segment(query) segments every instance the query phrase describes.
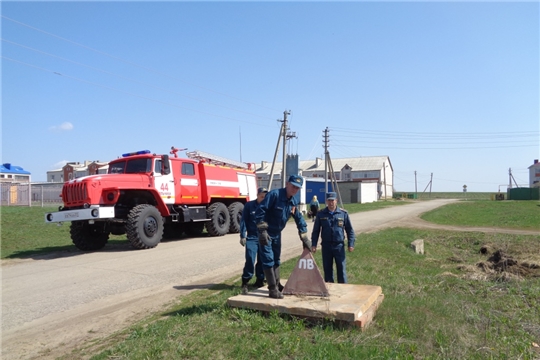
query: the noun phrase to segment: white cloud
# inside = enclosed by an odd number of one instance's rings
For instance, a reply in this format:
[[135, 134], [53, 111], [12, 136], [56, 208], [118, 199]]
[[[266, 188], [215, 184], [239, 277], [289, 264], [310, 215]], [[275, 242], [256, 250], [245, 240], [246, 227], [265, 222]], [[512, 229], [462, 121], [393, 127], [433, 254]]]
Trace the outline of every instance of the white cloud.
[[50, 130], [55, 131], [69, 131], [73, 130], [74, 127], [72, 123], [69, 122], [65, 122], [60, 125], [50, 127]]
[[61, 169], [64, 165], [68, 163], [68, 161], [67, 160], [63, 160], [58, 162], [53, 165], [52, 166], [51, 170]]

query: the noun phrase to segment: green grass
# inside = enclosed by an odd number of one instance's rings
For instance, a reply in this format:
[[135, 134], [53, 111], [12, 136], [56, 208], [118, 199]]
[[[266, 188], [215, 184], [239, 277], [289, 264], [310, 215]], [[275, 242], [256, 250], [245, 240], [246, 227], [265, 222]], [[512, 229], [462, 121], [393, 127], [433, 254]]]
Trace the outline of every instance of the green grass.
[[[231, 308], [226, 304], [228, 298], [240, 293], [240, 268], [237, 276], [207, 290], [200, 290], [179, 298], [176, 304], [163, 313], [153, 314], [137, 324], [107, 338], [84, 345], [62, 358], [122, 359], [405, 359], [539, 359], [540, 351], [532, 343], [540, 343], [540, 236], [476, 233], [393, 228], [371, 234], [359, 234], [354, 253], [347, 253], [347, 272], [350, 283], [380, 285], [386, 297], [366, 332], [331, 320], [309, 321], [276, 313], [266, 314], [251, 310]], [[49, 209], [4, 207], [1, 209], [2, 257], [7, 250], [14, 257], [31, 254], [34, 250], [45, 251], [74, 249], [69, 238], [69, 228], [44, 223], [43, 215]], [[538, 229], [538, 202], [517, 201], [513, 202], [461, 201], [426, 214], [455, 225], [467, 219], [469, 226], [497, 226]], [[484, 246], [494, 250], [500, 249], [527, 269], [529, 277], [517, 276], [504, 267], [504, 272], [485, 272], [477, 264], [487, 262], [488, 255], [481, 254], [480, 249]], [[410, 248], [410, 242], [424, 238], [426, 255], [417, 255]], [[298, 259], [292, 259], [282, 265], [282, 277], [288, 278]], [[321, 251], [314, 256], [321, 269]]]
[[422, 219], [438, 224], [448, 225], [471, 226], [502, 227], [506, 228], [540, 230], [540, 202], [536, 201], [466, 201], [447, 205], [423, 214]]
[[[19, 258], [48, 253], [56, 251], [78, 251], [72, 243], [70, 236], [70, 223], [65, 223], [61, 226], [49, 223], [45, 223], [45, 214], [49, 212], [58, 211], [58, 207], [33, 207], [11, 206], [1, 206], [0, 211], [1, 258]], [[113, 244], [125, 242], [126, 236], [117, 236], [111, 235], [109, 244]]]
[[[492, 200], [492, 196], [497, 192], [437, 192], [428, 193], [430, 192], [417, 192], [417, 199], [420, 200], [445, 199], [451, 199], [474, 200]], [[407, 192], [395, 191], [393, 196], [402, 196], [402, 194], [414, 194], [414, 192]], [[506, 192], [505, 195], [506, 198]]]
[[348, 204], [344, 204], [344, 208], [350, 213], [354, 213], [359, 212], [375, 210], [389, 207], [409, 204], [412, 202], [405, 201], [401, 201], [392, 199], [392, 200], [383, 201], [385, 200], [375, 202], [362, 204], [358, 203]]
[[[164, 313], [157, 314], [103, 341], [68, 355], [65, 359], [91, 356], [94, 360], [121, 359], [395, 359], [537, 359], [540, 355], [532, 344], [540, 342], [540, 276], [522, 279], [494, 277], [481, 278], [475, 264], [487, 258], [478, 251], [483, 244], [503, 248], [516, 259], [538, 249], [539, 237], [399, 229], [391, 229], [372, 234], [362, 234], [358, 239], [355, 252], [348, 254], [348, 274], [350, 283], [381, 285], [385, 298], [370, 327], [365, 331], [328, 320], [310, 321], [276, 313], [264, 314], [253, 310], [230, 308], [225, 304], [228, 298], [241, 292], [237, 277], [208, 290], [202, 290], [180, 298], [177, 304]], [[425, 239], [426, 255], [417, 255], [410, 248], [410, 242], [419, 238]], [[290, 274], [297, 259], [284, 263], [282, 272], [285, 278]], [[315, 256], [317, 263], [322, 264], [319, 251]]]

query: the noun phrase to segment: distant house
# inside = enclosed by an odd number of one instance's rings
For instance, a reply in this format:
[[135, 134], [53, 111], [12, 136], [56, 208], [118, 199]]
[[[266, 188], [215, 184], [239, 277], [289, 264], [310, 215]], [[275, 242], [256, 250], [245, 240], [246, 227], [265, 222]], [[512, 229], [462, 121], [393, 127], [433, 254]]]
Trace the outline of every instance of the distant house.
[[535, 159], [533, 165], [532, 165], [528, 168], [529, 170], [529, 187], [533, 188], [534, 187], [540, 187], [540, 163], [538, 159]]
[[47, 172], [47, 182], [63, 182], [71, 180], [85, 176], [99, 174], [103, 174], [107, 173], [108, 169], [108, 163], [101, 162], [99, 161], [84, 161], [83, 163], [75, 162], [69, 162], [64, 165], [61, 169], [52, 170]]
[[[393, 170], [391, 162], [388, 156], [371, 156], [369, 157], [344, 158], [332, 159], [332, 166], [336, 180], [348, 191], [343, 191], [344, 202], [365, 202], [361, 199], [371, 198], [370, 199], [392, 198], [393, 192]], [[317, 158], [314, 160], [308, 160], [298, 161], [298, 173], [308, 181], [316, 179], [320, 180], [325, 178], [325, 159]], [[257, 181], [260, 186], [268, 186], [272, 164], [262, 160], [260, 166], [256, 169]], [[281, 176], [282, 162], [275, 164], [273, 171], [273, 181], [272, 188], [278, 187], [281, 182]], [[363, 195], [361, 195], [362, 188], [366, 189]], [[329, 173], [328, 179], [330, 179], [330, 169], [326, 169]], [[367, 196], [366, 191], [374, 193]]]
[[23, 183], [30, 183], [31, 179], [31, 173], [23, 169], [22, 167], [13, 165], [9, 163], [5, 163], [0, 166], [0, 182]]

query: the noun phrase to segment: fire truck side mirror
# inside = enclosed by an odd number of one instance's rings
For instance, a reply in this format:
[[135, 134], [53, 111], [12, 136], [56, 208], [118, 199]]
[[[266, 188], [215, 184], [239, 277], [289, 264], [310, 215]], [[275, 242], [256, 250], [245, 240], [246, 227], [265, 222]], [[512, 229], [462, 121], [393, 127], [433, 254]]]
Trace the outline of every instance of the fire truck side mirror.
[[162, 155], [161, 160], [161, 173], [162, 175], [166, 175], [170, 174], [171, 171], [170, 168], [169, 156], [167, 155]]

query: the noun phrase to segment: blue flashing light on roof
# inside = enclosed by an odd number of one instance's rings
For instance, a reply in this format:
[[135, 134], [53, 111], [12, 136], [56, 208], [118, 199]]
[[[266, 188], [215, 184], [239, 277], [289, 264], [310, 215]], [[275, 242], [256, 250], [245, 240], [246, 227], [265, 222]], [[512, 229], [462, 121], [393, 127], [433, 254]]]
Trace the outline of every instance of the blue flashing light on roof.
[[134, 152], [122, 154], [122, 157], [127, 157], [137, 155], [150, 154], [150, 151], [148, 150], [142, 150], [140, 151]]

